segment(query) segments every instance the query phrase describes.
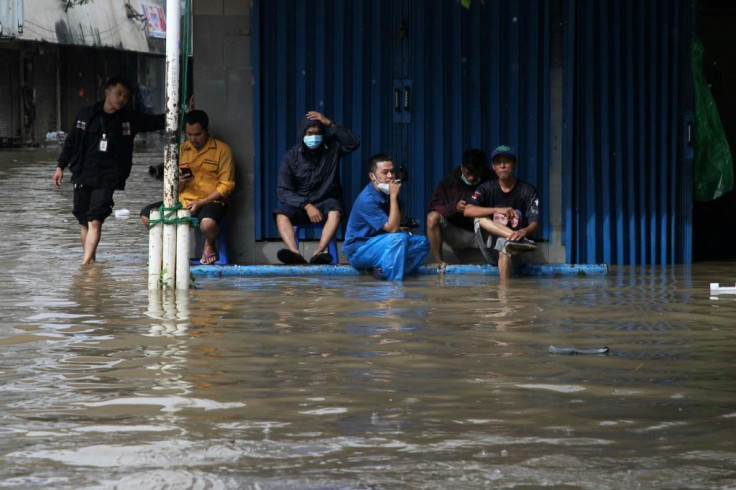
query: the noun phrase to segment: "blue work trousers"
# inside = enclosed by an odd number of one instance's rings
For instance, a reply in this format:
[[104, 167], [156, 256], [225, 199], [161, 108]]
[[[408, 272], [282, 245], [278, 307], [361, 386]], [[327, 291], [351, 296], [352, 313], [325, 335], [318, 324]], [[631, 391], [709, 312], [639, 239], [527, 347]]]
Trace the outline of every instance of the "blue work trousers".
[[356, 250], [349, 259], [350, 264], [357, 269], [366, 269], [380, 267], [385, 278], [392, 281], [401, 281], [404, 275], [414, 273], [423, 263], [430, 250], [428, 239], [424, 236], [412, 235], [402, 232], [380, 234], [370, 239]]

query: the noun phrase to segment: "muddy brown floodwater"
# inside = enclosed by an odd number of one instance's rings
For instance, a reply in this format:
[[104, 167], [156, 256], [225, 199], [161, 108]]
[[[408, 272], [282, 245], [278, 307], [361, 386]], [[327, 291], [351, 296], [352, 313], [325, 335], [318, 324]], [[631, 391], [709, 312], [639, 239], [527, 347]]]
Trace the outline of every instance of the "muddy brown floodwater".
[[[147, 176], [148, 164], [162, 160], [160, 150], [141, 147], [126, 191], [116, 194], [116, 209], [130, 209], [132, 218], [106, 221], [96, 265], [82, 268], [78, 227], [71, 214], [71, 187], [54, 190], [50, 182], [58, 149], [0, 151], [0, 226], [4, 236], [0, 344], [0, 488], [272, 489], [515, 488], [735, 488], [736, 480], [736, 294], [710, 298], [708, 283], [736, 284], [735, 263], [706, 263], [690, 266], [613, 268], [606, 278], [520, 278], [499, 289], [498, 278], [472, 275], [420, 276], [398, 284], [374, 281], [370, 276], [198, 278], [191, 292], [147, 292], [147, 234], [137, 219], [138, 209], [161, 197], [160, 183]], [[611, 349], [606, 356], [551, 356], [549, 346]]]

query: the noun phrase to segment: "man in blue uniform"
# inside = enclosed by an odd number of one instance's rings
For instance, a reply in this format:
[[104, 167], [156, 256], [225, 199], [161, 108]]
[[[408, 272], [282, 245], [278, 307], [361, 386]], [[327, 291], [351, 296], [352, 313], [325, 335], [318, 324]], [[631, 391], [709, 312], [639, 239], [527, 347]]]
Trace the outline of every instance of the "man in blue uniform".
[[350, 264], [357, 269], [372, 270], [374, 278], [401, 281], [404, 275], [414, 273], [424, 261], [430, 250], [429, 243], [426, 237], [412, 235], [400, 230], [401, 216], [401, 203], [399, 198], [401, 183], [397, 181], [393, 162], [386, 154], [377, 154], [371, 157], [369, 167], [369, 177], [371, 181], [363, 190], [355, 201], [348, 221], [343, 251]]

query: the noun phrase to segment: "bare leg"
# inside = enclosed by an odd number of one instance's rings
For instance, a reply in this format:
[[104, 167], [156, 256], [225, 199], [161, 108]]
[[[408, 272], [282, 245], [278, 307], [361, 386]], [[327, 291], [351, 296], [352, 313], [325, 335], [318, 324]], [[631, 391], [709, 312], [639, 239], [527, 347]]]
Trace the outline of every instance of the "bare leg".
[[287, 216], [280, 214], [278, 214], [276, 218], [277, 225], [280, 236], [286, 247], [293, 252], [299, 254], [299, 250], [296, 244], [295, 239], [294, 233], [293, 226], [291, 222]]
[[512, 257], [504, 252], [498, 252], [498, 261], [499, 275], [501, 283], [505, 282], [511, 278], [512, 266]]
[[82, 226], [81, 230], [82, 242], [84, 253], [82, 264], [85, 265], [93, 264], [96, 259], [96, 252], [101, 236], [101, 230], [102, 222], [98, 220], [93, 220], [88, 223], [88, 226]]
[[149, 216], [141, 215], [140, 217], [142, 222], [146, 228], [148, 228], [149, 220]]
[[427, 217], [427, 237], [429, 241], [430, 247], [436, 263], [440, 264], [444, 263], [442, 248], [441, 221], [441, 215], [435, 211], [431, 211]]
[[80, 225], [81, 244], [83, 252], [84, 254], [86, 239], [88, 229], [87, 225]]
[[[510, 228], [500, 223], [494, 221], [489, 218], [484, 217], [479, 219], [479, 223], [482, 228], [488, 232], [496, 236], [507, 238], [513, 233]], [[501, 284], [511, 278], [512, 266], [512, 260], [511, 256], [503, 252], [498, 252], [498, 263], [499, 273]]]
[[327, 248], [330, 242], [335, 235], [340, 222], [341, 216], [340, 211], [333, 210], [328, 212], [326, 221], [323, 227], [321, 237], [318, 246], [315, 250], [313, 255], [316, 255], [325, 251]]
[[216, 242], [220, 232], [220, 228], [216, 221], [210, 218], [203, 218], [200, 222], [200, 228], [205, 240], [203, 247], [203, 256], [212, 256], [212, 261], [207, 263], [215, 262], [214, 256], [217, 252], [216, 246]]
[[478, 218], [480, 226], [485, 230], [495, 236], [499, 236], [505, 238], [507, 238], [512, 235], [513, 231], [508, 227], [500, 223], [494, 221], [486, 217], [482, 217]]

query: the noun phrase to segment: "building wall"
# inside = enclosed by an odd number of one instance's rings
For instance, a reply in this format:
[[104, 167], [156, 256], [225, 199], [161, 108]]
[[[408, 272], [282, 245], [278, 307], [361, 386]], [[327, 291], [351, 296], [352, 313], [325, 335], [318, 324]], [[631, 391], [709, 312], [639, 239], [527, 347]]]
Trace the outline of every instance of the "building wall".
[[23, 0], [0, 0], [0, 37], [16, 37], [21, 29], [22, 31], [23, 17]]
[[16, 49], [4, 49], [0, 45], [0, 144], [20, 137], [20, 106], [19, 87], [20, 83], [19, 70], [19, 51]]
[[[107, 77], [114, 75], [124, 76], [134, 83], [144, 84], [152, 88], [154, 111], [163, 111], [164, 86], [163, 71], [164, 65], [165, 39], [151, 37], [147, 29], [140, 0], [94, 2], [65, 9], [63, 1], [55, 0], [0, 0], [0, 105], [0, 137], [7, 144], [25, 144], [43, 142], [48, 131], [67, 130], [78, 110], [98, 100], [103, 94], [101, 87]], [[164, 0], [146, 0], [147, 4], [163, 8]]]
[[58, 63], [59, 47], [51, 45], [36, 45], [27, 50], [25, 56], [27, 61], [31, 66], [30, 70], [31, 79], [27, 84], [32, 87], [32, 93], [26, 94], [33, 97], [31, 104], [33, 108], [33, 121], [27, 138], [32, 141], [43, 141], [47, 132], [60, 130], [60, 117], [57, 94], [58, 88]]
[[125, 76], [133, 85], [144, 84], [151, 89], [153, 114], [163, 112], [165, 90], [164, 67], [165, 60], [163, 56], [109, 49], [57, 45], [37, 42], [0, 41], [0, 142], [11, 145], [40, 143], [46, 140], [46, 133], [56, 131], [68, 131], [77, 112], [83, 107], [93, 104], [104, 96], [103, 86], [106, 79], [114, 75]]
[[[162, 78], [165, 47], [165, 39], [150, 37], [139, 0], [94, 2], [65, 9], [64, 2], [56, 0], [0, 0], [0, 89], [0, 138], [11, 145], [44, 142], [47, 132], [68, 129], [77, 111], [102, 97], [101, 86], [110, 75], [122, 75], [134, 83], [141, 83], [153, 87], [154, 110], [163, 111], [164, 82]], [[139, 74], [138, 66], [141, 59], [147, 59], [145, 73]], [[163, 7], [163, 0], [146, 0], [146, 4]]]
[[[0, 0], [0, 21], [5, 20], [1, 36], [14, 38], [21, 41], [32, 41], [71, 45], [106, 47], [140, 52], [165, 53], [165, 40], [152, 38], [148, 35], [144, 18], [140, 16], [143, 11], [139, 0], [119, 1], [95, 1], [65, 9], [64, 2], [57, 0], [36, 0], [20, 2], [16, 0]], [[146, 0], [146, 2], [163, 8], [163, 0]], [[130, 3], [130, 9], [125, 6]]]
[[254, 170], [253, 115], [253, 69], [251, 65], [250, 2], [231, 0], [193, 0], [194, 81], [193, 86], [196, 108], [206, 111], [210, 118], [210, 128], [213, 135], [231, 146], [236, 168], [236, 188], [231, 198], [231, 207], [228, 217], [229, 243], [229, 257], [231, 262], [241, 264], [256, 263], [255, 236], [255, 221], [253, 209]]

